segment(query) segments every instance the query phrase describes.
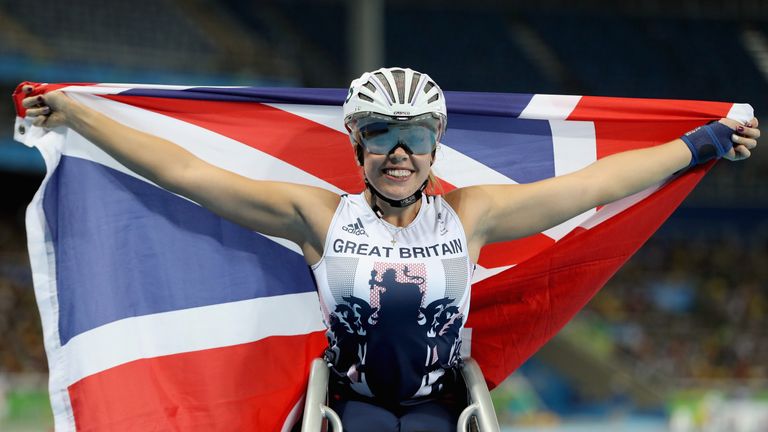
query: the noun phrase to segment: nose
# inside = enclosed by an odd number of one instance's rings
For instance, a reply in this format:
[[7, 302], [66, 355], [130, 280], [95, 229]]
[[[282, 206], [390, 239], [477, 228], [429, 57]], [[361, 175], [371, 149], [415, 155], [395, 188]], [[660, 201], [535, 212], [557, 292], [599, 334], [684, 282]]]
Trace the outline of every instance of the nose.
[[401, 161], [407, 159], [409, 154], [404, 146], [398, 144], [388, 155], [389, 159], [393, 161]]

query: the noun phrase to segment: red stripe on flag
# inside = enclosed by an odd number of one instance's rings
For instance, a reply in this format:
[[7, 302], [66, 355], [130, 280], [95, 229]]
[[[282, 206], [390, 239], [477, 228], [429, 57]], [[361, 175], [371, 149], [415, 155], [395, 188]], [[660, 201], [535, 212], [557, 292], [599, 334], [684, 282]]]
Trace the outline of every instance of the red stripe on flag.
[[528, 237], [505, 242], [494, 243], [484, 246], [481, 250], [478, 262], [482, 267], [489, 268], [499, 267], [517, 264], [541, 252], [555, 243], [555, 240], [543, 234], [537, 234]]
[[703, 176], [709, 165], [692, 170], [639, 203], [589, 230], [577, 229], [540, 254], [511, 269], [473, 285], [472, 300], [472, 312], [468, 317], [467, 327], [472, 328], [471, 352], [481, 367], [489, 384], [494, 387], [507, 377], [554, 335], [592, 298], [607, 281], [672, 213]]
[[686, 132], [700, 125], [726, 116], [733, 105], [729, 103], [679, 100], [645, 99], [636, 99], [583, 96], [567, 120], [581, 120], [594, 121], [597, 146], [597, 159], [619, 152], [661, 144], [676, 139]]
[[348, 192], [360, 192], [363, 188], [361, 171], [356, 162], [348, 136], [344, 134], [294, 114], [259, 103], [176, 99], [124, 95], [105, 95], [104, 97], [181, 120], [204, 128], [228, 137], [278, 158], [334, 185]]
[[89, 376], [72, 385], [68, 388], [78, 431], [148, 431], [171, 430], [198, 431], [275, 431], [280, 429], [291, 409], [305, 391], [310, 361], [319, 356], [327, 345], [323, 332], [315, 332], [307, 335], [271, 337], [252, 343], [138, 360]]

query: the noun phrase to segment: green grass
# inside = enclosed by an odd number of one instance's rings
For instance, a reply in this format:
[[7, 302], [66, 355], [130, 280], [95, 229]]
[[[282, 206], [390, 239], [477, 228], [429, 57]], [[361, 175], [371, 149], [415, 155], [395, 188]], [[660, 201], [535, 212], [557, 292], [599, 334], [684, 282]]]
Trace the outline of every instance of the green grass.
[[2, 410], [2, 416], [0, 416], [0, 431], [7, 432], [36, 432], [53, 430], [53, 422], [52, 413], [47, 392], [39, 390], [13, 390], [6, 394], [5, 406]]

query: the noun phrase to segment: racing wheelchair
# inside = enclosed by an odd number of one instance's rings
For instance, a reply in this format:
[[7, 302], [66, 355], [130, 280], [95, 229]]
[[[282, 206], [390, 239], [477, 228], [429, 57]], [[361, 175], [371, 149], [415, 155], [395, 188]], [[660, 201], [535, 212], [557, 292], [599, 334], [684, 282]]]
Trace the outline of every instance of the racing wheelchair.
[[[498, 420], [491, 401], [490, 394], [479, 366], [472, 358], [466, 358], [461, 367], [461, 374], [466, 384], [468, 405], [460, 414], [457, 424], [457, 432], [499, 432]], [[312, 361], [304, 408], [304, 412], [301, 427], [302, 432], [322, 432], [325, 420], [330, 425], [333, 432], [339, 432], [343, 430], [340, 417], [326, 404], [328, 395], [329, 367], [325, 360], [320, 357]]]

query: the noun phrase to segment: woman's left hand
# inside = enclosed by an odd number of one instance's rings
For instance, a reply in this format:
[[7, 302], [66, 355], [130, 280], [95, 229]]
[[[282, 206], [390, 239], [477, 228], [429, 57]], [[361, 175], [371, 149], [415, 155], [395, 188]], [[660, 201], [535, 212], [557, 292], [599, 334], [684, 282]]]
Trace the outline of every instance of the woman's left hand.
[[755, 117], [744, 125], [739, 122], [731, 119], [724, 118], [718, 121], [732, 128], [735, 133], [732, 135], [733, 147], [728, 153], [723, 156], [726, 159], [733, 161], [739, 161], [750, 157], [751, 151], [755, 149], [757, 145], [757, 140], [760, 136], [760, 131], [758, 128], [758, 121]]

